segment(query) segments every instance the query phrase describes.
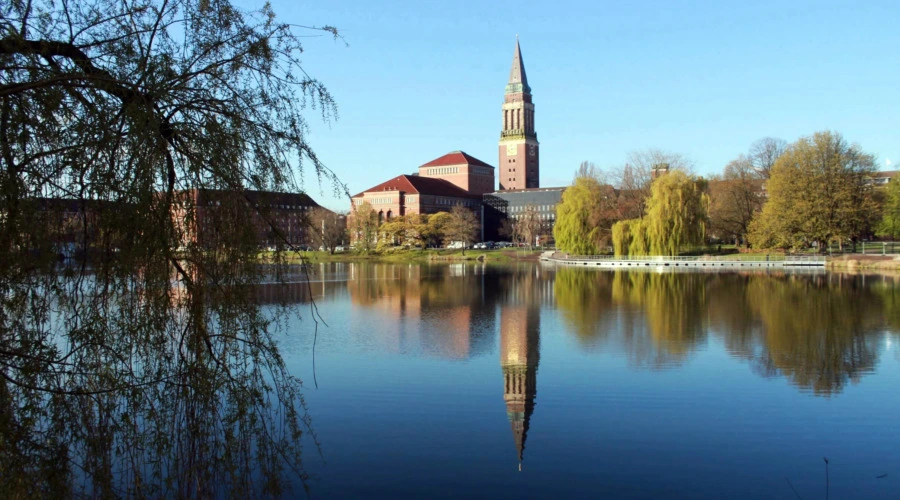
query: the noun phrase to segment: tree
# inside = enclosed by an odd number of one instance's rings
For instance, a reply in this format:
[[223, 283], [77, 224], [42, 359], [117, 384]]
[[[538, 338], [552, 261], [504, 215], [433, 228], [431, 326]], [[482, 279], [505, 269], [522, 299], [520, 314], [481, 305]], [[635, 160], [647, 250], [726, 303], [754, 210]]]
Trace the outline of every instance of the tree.
[[556, 222], [553, 232], [557, 247], [562, 251], [580, 255], [596, 254], [610, 243], [612, 225], [618, 217], [616, 206], [615, 193], [612, 187], [606, 184], [602, 184], [595, 177], [579, 176], [570, 187], [563, 192], [562, 199], [557, 207]]
[[896, 180], [892, 179], [883, 192], [884, 199], [881, 210], [881, 219], [878, 224], [876, 233], [879, 237], [888, 238], [893, 242], [900, 233], [900, 183]]
[[[259, 12], [242, 12], [227, 1], [183, 0], [124, 2], [109, 0], [17, 0], [0, 5], [0, 298], [0, 491], [11, 497], [123, 496], [138, 497], [215, 497], [224, 494], [216, 485], [226, 485], [235, 496], [277, 495], [287, 484], [283, 475], [294, 472], [303, 482], [300, 437], [308, 428], [299, 381], [288, 373], [274, 341], [279, 322], [258, 307], [251, 288], [265, 278], [256, 238], [245, 190], [295, 191], [304, 165], [346, 193], [307, 142], [306, 110], [311, 107], [325, 119], [335, 116], [336, 106], [326, 88], [303, 70], [299, 29], [278, 21], [267, 5]], [[55, 241], [47, 226], [39, 223], [48, 199], [64, 198], [80, 207], [80, 216], [91, 228], [83, 243], [87, 262], [65, 268], [56, 264]], [[211, 249], [184, 243], [187, 228], [195, 227], [201, 210], [186, 190], [209, 188], [225, 192], [205, 219], [219, 243]], [[71, 481], [85, 486], [76, 492]]]
[[475, 214], [473, 211], [461, 205], [454, 205], [451, 210], [450, 214], [451, 218], [445, 229], [446, 233], [446, 238], [451, 241], [459, 242], [463, 242], [463, 254], [465, 253], [465, 249], [476, 240], [479, 228], [479, 224]]
[[751, 145], [747, 159], [752, 166], [762, 178], [769, 179], [771, 175], [771, 171], [777, 160], [785, 151], [787, 147], [786, 141], [776, 138], [766, 137], [756, 141]]
[[651, 190], [652, 194], [647, 204], [647, 215], [642, 219], [631, 219], [618, 222], [613, 229], [613, 245], [617, 255], [622, 255], [627, 247], [629, 255], [661, 255], [674, 256], [688, 246], [701, 244], [705, 239], [708, 198], [703, 192], [700, 180], [691, 178], [681, 171], [673, 171], [657, 178], [653, 183]]
[[692, 173], [693, 167], [693, 162], [683, 155], [654, 148], [630, 152], [626, 163], [615, 176], [614, 184], [618, 184], [619, 194], [618, 204], [620, 213], [620, 219], [642, 218], [645, 213], [646, 201], [651, 195], [651, 185], [654, 179], [663, 173], [676, 170]]
[[336, 247], [343, 244], [346, 240], [347, 228], [347, 220], [346, 215], [337, 213], [322, 207], [316, 207], [310, 211], [308, 232], [312, 236], [311, 241], [317, 242], [320, 246], [326, 249], [329, 253], [334, 254]]
[[803, 247], [816, 243], [820, 249], [833, 240], [840, 243], [863, 236], [872, 226], [872, 217], [876, 212], [868, 181], [875, 170], [874, 157], [864, 152], [856, 145], [849, 145], [839, 133], [824, 131], [798, 140], [775, 162], [767, 185], [768, 201], [750, 226], [750, 242], [760, 248], [781, 247]]
[[536, 238], [540, 235], [543, 224], [536, 206], [529, 204], [524, 207], [522, 213], [513, 215], [513, 226], [517, 241], [520, 241], [526, 244], [531, 248], [535, 244]]
[[379, 224], [377, 214], [369, 202], [365, 202], [355, 207], [354, 213], [352, 214], [350, 226], [353, 232], [352, 239], [357, 251], [367, 254], [371, 252], [375, 247], [377, 240]]
[[429, 216], [427, 222], [427, 238], [431, 246], [444, 246], [450, 243], [452, 239], [448, 234], [449, 228], [452, 222], [452, 217], [450, 213], [444, 212], [438, 212]]
[[765, 199], [763, 184], [764, 180], [748, 157], [741, 155], [726, 166], [722, 176], [711, 179], [709, 183], [709, 196], [710, 200], [709, 215], [711, 233], [723, 239], [730, 239], [736, 243], [745, 242], [750, 223], [755, 215], [760, 211]]
[[660, 177], [653, 183], [651, 197], [648, 203], [646, 225], [651, 254], [675, 256], [685, 247], [702, 244], [705, 238], [708, 199], [701, 189], [697, 181], [681, 171], [674, 171]]

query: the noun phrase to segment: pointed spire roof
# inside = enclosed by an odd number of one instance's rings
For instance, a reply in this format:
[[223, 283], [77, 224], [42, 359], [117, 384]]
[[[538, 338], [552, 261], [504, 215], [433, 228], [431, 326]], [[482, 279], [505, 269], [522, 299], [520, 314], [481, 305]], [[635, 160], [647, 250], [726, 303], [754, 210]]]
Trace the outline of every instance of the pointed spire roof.
[[516, 45], [511, 68], [509, 80], [506, 89], [506, 93], [520, 93], [518, 92], [530, 93], [530, 88], [527, 82], [527, 78], [519, 44], [518, 35], [516, 36]]

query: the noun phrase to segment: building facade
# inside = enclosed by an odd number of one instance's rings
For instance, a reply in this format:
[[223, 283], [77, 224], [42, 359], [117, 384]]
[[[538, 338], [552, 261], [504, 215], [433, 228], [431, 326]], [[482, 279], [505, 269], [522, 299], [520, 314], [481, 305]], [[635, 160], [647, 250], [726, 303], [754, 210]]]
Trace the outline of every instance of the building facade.
[[472, 194], [480, 195], [494, 191], [495, 187], [495, 171], [494, 167], [461, 151], [453, 151], [419, 167], [418, 172], [419, 177], [438, 178], [443, 179]]
[[535, 121], [534, 105], [521, 54], [519, 43], [517, 38], [510, 76], [505, 91], [504, 102], [502, 106], [502, 127], [499, 145], [499, 157], [497, 169], [500, 190], [540, 188], [539, 145], [534, 127]]
[[439, 212], [449, 212], [454, 205], [462, 205], [480, 214], [481, 196], [466, 191], [446, 179], [411, 175], [400, 175], [364, 191], [352, 197], [353, 208], [355, 212], [363, 203], [368, 203], [378, 215], [379, 221], [389, 220], [395, 217], [413, 214], [431, 214]]
[[541, 222], [540, 234], [544, 237], [542, 243], [546, 244], [552, 240], [553, 227], [556, 219], [556, 206], [560, 203], [565, 187], [556, 187], [552, 188], [542, 188], [498, 191], [484, 195], [483, 199], [484, 207], [483, 226], [485, 230], [485, 239], [494, 241], [508, 239], [508, 235], [499, 234], [503, 219], [515, 221], [528, 211], [534, 211]]
[[322, 208], [305, 193], [270, 192], [246, 190], [242, 191], [226, 191], [202, 189], [177, 192], [179, 202], [173, 212], [173, 217], [182, 234], [182, 245], [197, 244], [207, 248], [229, 243], [220, 240], [223, 233], [219, 228], [226, 224], [248, 223], [252, 226], [256, 245], [263, 247], [295, 246], [312, 244], [309, 222], [310, 210]]

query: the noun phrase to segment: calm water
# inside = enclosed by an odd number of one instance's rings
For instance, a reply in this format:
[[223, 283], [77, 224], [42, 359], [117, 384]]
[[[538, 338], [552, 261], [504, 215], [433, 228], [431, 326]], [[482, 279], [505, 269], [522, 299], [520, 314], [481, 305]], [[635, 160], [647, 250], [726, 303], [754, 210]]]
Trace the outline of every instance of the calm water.
[[313, 313], [306, 298], [271, 290], [267, 299], [294, 301], [302, 319], [292, 321], [282, 344], [290, 368], [306, 382], [309, 407], [322, 452], [309, 445], [303, 458], [312, 475], [313, 498], [614, 497], [637, 498], [798, 498], [867, 498], [900, 498], [900, 397], [900, 278], [827, 274], [751, 274], [623, 273], [524, 265], [513, 267], [333, 264], [316, 267], [312, 287], [316, 305], [327, 326], [319, 324], [314, 375], [312, 368]]

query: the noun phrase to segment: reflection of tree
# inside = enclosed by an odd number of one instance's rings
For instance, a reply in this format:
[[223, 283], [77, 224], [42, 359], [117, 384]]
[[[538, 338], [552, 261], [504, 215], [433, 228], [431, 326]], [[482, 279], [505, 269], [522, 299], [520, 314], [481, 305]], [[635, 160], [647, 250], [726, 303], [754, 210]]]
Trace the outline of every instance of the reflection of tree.
[[647, 329], [659, 354], [665, 354], [665, 361], [670, 362], [683, 359], [705, 336], [704, 324], [706, 305], [706, 281], [709, 276], [704, 274], [672, 273], [631, 272], [617, 271], [612, 286], [612, 295], [616, 302], [642, 306]]
[[789, 279], [776, 279], [764, 276], [754, 276], [747, 285], [747, 304], [761, 319], [765, 329], [765, 348], [773, 366], [799, 386], [811, 389], [817, 394], [832, 394], [841, 390], [848, 380], [856, 382], [862, 373], [872, 370], [878, 355], [871, 337], [881, 320], [879, 302], [872, 297], [869, 291], [851, 286], [837, 286], [824, 278], [812, 279], [793, 277]]
[[604, 320], [609, 318], [614, 305], [610, 293], [613, 273], [586, 271], [568, 268], [560, 268], [555, 275], [554, 288], [556, 304], [563, 318], [584, 345], [592, 343], [605, 336], [613, 325], [604, 324]]
[[639, 364], [663, 365], [682, 360], [703, 338], [706, 297], [705, 286], [708, 275], [679, 273], [654, 273], [642, 271], [599, 272], [565, 268], [557, 270], [554, 288], [558, 308], [584, 346], [606, 339], [615, 339], [622, 343], [632, 359]]

